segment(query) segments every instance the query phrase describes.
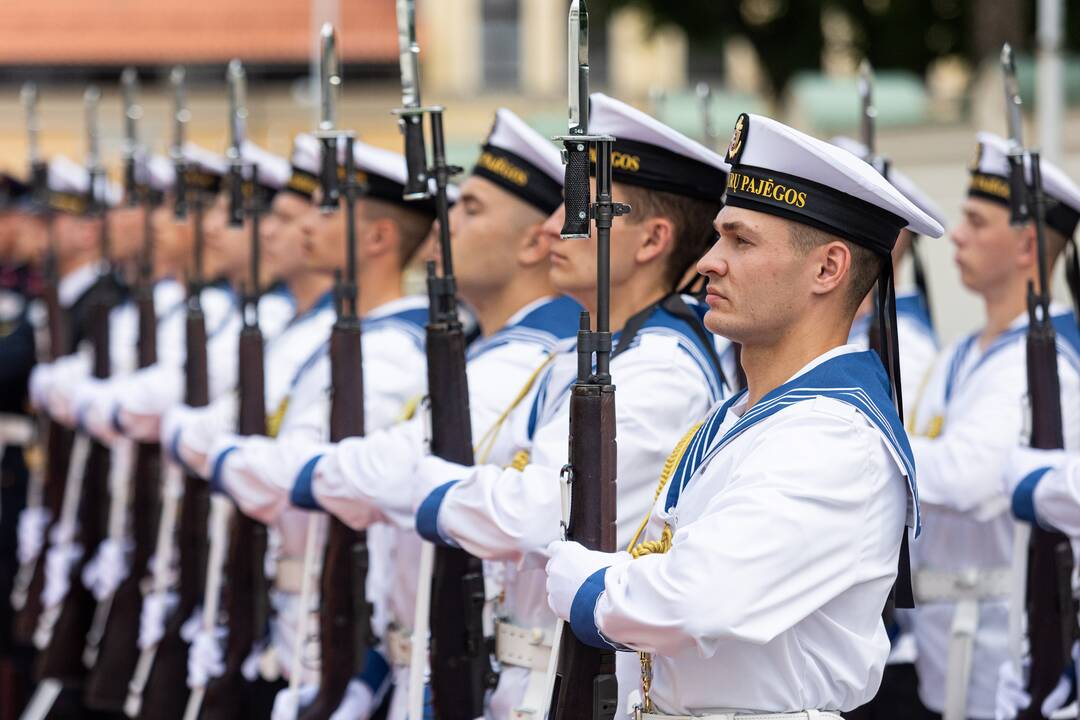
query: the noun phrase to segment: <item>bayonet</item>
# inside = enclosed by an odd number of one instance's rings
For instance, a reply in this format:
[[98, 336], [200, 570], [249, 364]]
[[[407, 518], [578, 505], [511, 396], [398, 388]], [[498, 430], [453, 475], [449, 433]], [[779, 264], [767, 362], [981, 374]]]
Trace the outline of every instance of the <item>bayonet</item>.
[[88, 197], [91, 210], [95, 213], [99, 208], [99, 202], [103, 202], [102, 171], [100, 160], [99, 115], [99, 109], [101, 93], [99, 88], [95, 86], [89, 86], [84, 93], [84, 106], [87, 141], [86, 168], [89, 175]]
[[399, 113], [399, 126], [405, 139], [406, 181], [403, 197], [407, 200], [429, 197], [430, 192], [428, 185], [429, 171], [427, 161], [420, 94], [418, 59], [420, 51], [415, 32], [415, 0], [396, 0], [399, 47], [399, 58], [402, 93], [402, 107]]
[[589, 58], [589, 28], [588, 11], [585, 0], [572, 0], [568, 16], [568, 99], [569, 133], [573, 135], [586, 135], [588, 131]]
[[138, 77], [135, 68], [127, 66], [121, 74], [121, 83], [124, 108], [124, 140], [122, 150], [122, 154], [124, 166], [124, 181], [125, 201], [128, 206], [134, 206], [138, 203], [137, 190], [137, 157], [139, 150], [137, 132], [137, 125], [142, 116], [142, 109], [138, 102]]
[[336, 32], [332, 23], [323, 23], [320, 33], [321, 50], [319, 67], [320, 79], [320, 118], [315, 135], [322, 143], [320, 210], [325, 214], [337, 210], [341, 197], [341, 189], [338, 180], [338, 166], [337, 151], [341, 134], [336, 127], [337, 102], [341, 84], [341, 77], [336, 48]]
[[184, 147], [186, 140], [186, 126], [190, 119], [190, 113], [187, 107], [185, 82], [186, 72], [183, 66], [178, 65], [173, 67], [170, 73], [170, 83], [173, 89], [174, 101], [173, 124], [174, 133], [172, 143], [170, 147], [170, 156], [174, 166], [175, 175], [174, 210], [176, 219], [181, 220], [187, 217], [188, 204], [187, 199], [187, 165], [184, 154]]
[[1024, 147], [1022, 139], [1022, 103], [1017, 79], [1013, 52], [1009, 43], [1005, 43], [1002, 48], [1001, 55], [1005, 97], [1009, 147], [1008, 159], [1010, 168], [1009, 182], [1010, 186], [1010, 221], [1015, 225], [1023, 224], [1031, 219], [1031, 211], [1025, 179], [1024, 162]]
[[40, 206], [45, 206], [47, 202], [47, 165], [41, 154], [39, 142], [40, 120], [38, 112], [39, 96], [36, 84], [27, 81], [22, 87], [20, 93], [20, 99], [24, 109], [26, 120], [28, 144], [28, 158], [30, 174], [32, 196], [35, 203]]
[[241, 60], [234, 58], [228, 63], [227, 76], [230, 115], [229, 119], [230, 141], [226, 154], [229, 165], [229, 195], [230, 199], [228, 221], [231, 226], [236, 227], [243, 225], [244, 213], [244, 172], [242, 152], [242, 145], [245, 139], [247, 114], [246, 103], [246, 75]]
[[877, 112], [873, 99], [873, 86], [874, 80], [872, 67], [868, 61], [864, 59], [860, 64], [858, 73], [857, 86], [861, 102], [861, 137], [861, 141], [866, 149], [868, 162], [872, 163], [876, 153], [875, 140], [875, 123], [877, 116]]

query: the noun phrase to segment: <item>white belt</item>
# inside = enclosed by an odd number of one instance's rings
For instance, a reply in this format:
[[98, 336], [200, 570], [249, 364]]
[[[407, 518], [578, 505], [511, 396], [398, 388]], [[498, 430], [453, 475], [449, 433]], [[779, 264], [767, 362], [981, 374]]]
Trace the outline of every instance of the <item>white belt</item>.
[[511, 720], [527, 720], [543, 718], [549, 701], [547, 685], [547, 672], [552, 649], [552, 633], [539, 628], [524, 628], [500, 619], [496, 623], [496, 657], [500, 664], [524, 668], [529, 671], [528, 678], [522, 700], [511, 712]]
[[412, 646], [412, 632], [395, 625], [389, 628], [385, 634], [385, 640], [389, 661], [392, 666], [408, 668], [411, 664]]
[[30, 445], [36, 436], [36, 428], [33, 421], [26, 416], [7, 413], [0, 413], [0, 445], [23, 447]]
[[980, 613], [979, 602], [984, 600], [1005, 599], [1011, 594], [1012, 573], [1011, 568], [992, 568], [984, 569], [970, 568], [959, 572], [921, 571], [914, 574], [914, 589], [917, 602], [928, 603], [955, 602], [956, 606], [950, 631], [945, 682], [945, 701], [942, 714], [943, 720], [962, 720], [967, 717], [967, 699], [976, 634]]
[[764, 713], [722, 712], [696, 716], [676, 715], [670, 715], [655, 713], [641, 713], [635, 712], [635, 716], [647, 720], [739, 720], [750, 717], [754, 720], [826, 720], [831, 718], [839, 720], [841, 716], [837, 713], [813, 710], [805, 710], [796, 712], [782, 713]]
[[293, 594], [300, 594], [304, 572], [304, 563], [302, 559], [290, 558], [278, 558], [276, 565], [276, 570], [274, 578], [274, 588], [280, 591]]

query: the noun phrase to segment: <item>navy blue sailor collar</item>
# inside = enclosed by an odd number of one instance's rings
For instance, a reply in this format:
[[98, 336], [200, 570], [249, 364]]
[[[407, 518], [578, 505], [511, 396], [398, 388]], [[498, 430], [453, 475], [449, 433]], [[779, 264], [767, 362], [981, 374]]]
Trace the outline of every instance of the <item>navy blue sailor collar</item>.
[[576, 301], [566, 295], [541, 297], [524, 306], [515, 313], [501, 329], [486, 337], [481, 338], [472, 343], [467, 352], [467, 359], [471, 360], [488, 351], [512, 342], [527, 342], [541, 345], [548, 352], [552, 352], [560, 341], [576, 336], [580, 314], [583, 309]]

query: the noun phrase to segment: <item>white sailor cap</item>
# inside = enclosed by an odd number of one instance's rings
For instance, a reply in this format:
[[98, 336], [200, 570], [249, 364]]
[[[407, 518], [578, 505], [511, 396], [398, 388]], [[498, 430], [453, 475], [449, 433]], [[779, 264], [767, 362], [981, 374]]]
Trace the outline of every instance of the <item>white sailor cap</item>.
[[123, 194], [121, 187], [103, 176], [99, 178], [98, 198], [90, 198], [90, 174], [86, 168], [64, 156], [58, 156], [51, 159], [48, 165], [47, 180], [49, 195], [49, 210], [74, 214], [84, 214], [92, 209], [91, 200], [104, 203], [107, 208], [119, 204]]
[[[421, 200], [403, 200], [406, 177], [406, 164], [403, 154], [370, 145], [359, 140], [354, 140], [354, 160], [357, 182], [362, 186], [362, 196], [387, 202], [434, 215], [436, 210], [434, 199], [435, 184], [434, 179], [429, 179], [429, 187], [432, 197]], [[344, 179], [344, 141], [339, 146], [339, 176]], [[456, 187], [448, 186], [447, 191], [448, 199], [451, 203], [456, 201], [459, 193]]]
[[489, 181], [547, 214], [551, 213], [562, 203], [563, 187], [565, 172], [559, 151], [550, 140], [531, 128], [520, 118], [508, 109], [499, 108], [494, 123], [472, 173]]
[[309, 201], [313, 198], [314, 192], [318, 187], [322, 148], [318, 139], [307, 133], [300, 133], [294, 138], [291, 157], [291, 173], [284, 190], [294, 193]]
[[884, 255], [891, 252], [900, 230], [906, 228], [920, 235], [939, 237], [945, 232], [939, 223], [920, 209], [868, 164], [847, 151], [798, 131], [770, 118], [743, 113], [737, 120], [726, 158], [731, 165], [725, 200], [725, 204], [772, 214], [821, 229]]
[[639, 110], [601, 93], [593, 93], [590, 98], [589, 133], [614, 136], [612, 155], [612, 179], [618, 182], [708, 201], [720, 202], [730, 167], [723, 157]]
[[226, 161], [223, 156], [206, 149], [191, 142], [186, 142], [182, 149], [182, 157], [186, 164], [185, 173], [185, 181], [188, 188], [200, 190], [210, 195], [215, 195], [221, 190], [223, 177], [227, 169]]
[[[911, 178], [896, 168], [891, 163], [886, 166], [885, 178], [908, 199], [927, 215], [944, 227], [946, 223], [944, 213], [928, 194], [923, 191]], [[870, 161], [869, 152], [863, 143], [845, 136], [838, 136], [830, 140], [833, 144], [850, 152], [865, 161]]]
[[155, 154], [150, 156], [144, 165], [146, 175], [145, 180], [151, 191], [162, 193], [166, 193], [172, 190], [175, 185], [176, 174], [174, 166], [170, 159], [162, 155]]
[[[1010, 144], [1004, 138], [988, 132], [979, 132], [977, 136], [976, 152], [970, 167], [971, 178], [968, 195], [977, 197], [1008, 206], [1010, 194], [1008, 153]], [[1073, 236], [1080, 221], [1080, 188], [1058, 167], [1040, 158], [1040, 169], [1043, 192], [1046, 202], [1046, 224], [1069, 239]], [[1032, 181], [1030, 162], [1025, 160], [1025, 181], [1030, 185]]]
[[245, 140], [241, 146], [241, 161], [246, 165], [254, 166], [257, 171], [257, 180], [260, 187], [271, 195], [286, 186], [291, 173], [289, 160], [268, 151], [249, 140]]

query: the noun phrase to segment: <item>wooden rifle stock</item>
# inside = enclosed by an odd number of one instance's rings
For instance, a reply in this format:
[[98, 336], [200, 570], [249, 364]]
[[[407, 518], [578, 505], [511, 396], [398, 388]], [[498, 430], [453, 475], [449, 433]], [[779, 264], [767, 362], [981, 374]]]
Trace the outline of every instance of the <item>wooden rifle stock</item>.
[[[616, 550], [616, 433], [615, 388], [610, 383], [600, 384], [593, 377], [579, 381], [571, 388], [569, 462], [563, 473], [569, 473], [571, 498], [569, 521], [566, 528], [566, 539], [578, 542], [590, 549], [611, 552]], [[618, 699], [615, 671], [615, 652], [585, 645], [578, 640], [568, 624], [563, 623], [550, 708], [552, 720], [595, 720], [614, 717]], [[579, 366], [584, 352], [591, 368], [590, 336], [587, 316], [583, 316], [579, 342]]]
[[[330, 515], [327, 543], [320, 582], [321, 602], [319, 620], [319, 631], [321, 652], [319, 692], [314, 702], [300, 714], [301, 720], [327, 720], [340, 705], [350, 679], [361, 670], [368, 650], [375, 642], [370, 623], [372, 607], [366, 596], [368, 553], [365, 532], [354, 531], [335, 517]], [[330, 438], [332, 442], [363, 435], [364, 423], [361, 330], [357, 317], [348, 315], [339, 316], [332, 331], [330, 343], [332, 402], [330, 420]]]
[[[107, 622], [97, 652], [97, 659], [88, 678], [84, 697], [89, 708], [109, 712], [122, 712], [139, 653], [137, 645], [143, 595], [141, 585], [155, 546], [160, 495], [160, 445], [156, 443], [138, 443], [135, 448], [135, 457], [130, 482], [133, 489], [130, 516], [134, 544], [131, 567], [128, 575], [117, 588], [109, 602]], [[157, 323], [152, 282], [145, 272], [136, 294], [139, 332], [137, 353], [139, 368], [145, 368], [154, 364], [157, 358], [156, 345]]]
[[[490, 652], [485, 641], [482, 621], [485, 593], [482, 561], [461, 549], [439, 546], [435, 550], [431, 589], [430, 629], [431, 687], [436, 716], [440, 720], [471, 720], [484, 714], [484, 695], [498, 681], [490, 662]], [[431, 451], [438, 457], [468, 466], [474, 463], [465, 350], [466, 340], [460, 323], [454, 318], [449, 321], [434, 319], [427, 325], [426, 344], [431, 420]]]
[[[181, 628], [200, 603], [205, 580], [209, 503], [207, 484], [201, 478], [185, 475], [179, 522], [178, 543], [180, 550], [180, 582], [178, 606], [166, 623], [165, 632], [158, 646], [151, 671], [144, 689], [139, 717], [156, 720], [181, 720], [186, 704], [188, 689], [186, 682], [188, 643], [181, 635]], [[189, 406], [198, 407], [208, 405], [208, 368], [205, 320], [198, 298], [199, 286], [196, 282], [189, 296], [186, 323], [185, 401]]]
[[[47, 645], [39, 658], [38, 670], [41, 677], [54, 678], [69, 686], [83, 683], [87, 670], [82, 661], [83, 647], [94, 618], [96, 599], [82, 581], [83, 569], [92, 558], [106, 534], [108, 509], [110, 450], [98, 442], [92, 440], [84, 472], [78, 507], [78, 526], [76, 535], [83, 552], [81, 558], [71, 567], [68, 591]], [[94, 348], [92, 374], [97, 380], [109, 377], [111, 363], [109, 341], [109, 315], [116, 298], [111, 276], [103, 275], [93, 289], [90, 336]]]
[[[202, 720], [234, 718], [250, 705], [247, 682], [242, 673], [242, 666], [256, 642], [265, 631], [267, 594], [264, 566], [267, 539], [266, 526], [239, 512], [234, 512], [231, 521], [228, 552], [225, 568], [222, 607], [229, 627], [224, 656], [225, 669], [221, 676], [211, 679], [207, 685], [199, 716]], [[239, 339], [239, 395], [238, 433], [245, 436], [266, 434], [266, 416], [263, 336], [257, 324], [245, 325]]]

